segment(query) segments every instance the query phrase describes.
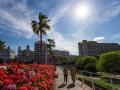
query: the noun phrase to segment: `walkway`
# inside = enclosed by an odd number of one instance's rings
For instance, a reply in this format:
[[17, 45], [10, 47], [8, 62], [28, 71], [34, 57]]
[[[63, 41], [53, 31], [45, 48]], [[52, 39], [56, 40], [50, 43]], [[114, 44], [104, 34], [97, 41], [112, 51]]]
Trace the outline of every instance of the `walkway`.
[[72, 83], [70, 75], [68, 75], [68, 81], [67, 85], [63, 85], [63, 75], [62, 68], [61, 67], [57, 67], [56, 73], [58, 74], [58, 78], [55, 79], [55, 90], [93, 90], [85, 84], [83, 85], [80, 84], [83, 83], [78, 80], [77, 79], [74, 87], [72, 84]]

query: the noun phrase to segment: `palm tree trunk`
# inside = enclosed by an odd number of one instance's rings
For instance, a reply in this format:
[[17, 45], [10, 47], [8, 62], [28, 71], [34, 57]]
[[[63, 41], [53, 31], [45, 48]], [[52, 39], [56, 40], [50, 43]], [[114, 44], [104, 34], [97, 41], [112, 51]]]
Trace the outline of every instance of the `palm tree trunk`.
[[[42, 58], [42, 33], [40, 33], [40, 55], [41, 63], [43, 63]], [[39, 62], [40, 62], [40, 61], [39, 60]]]

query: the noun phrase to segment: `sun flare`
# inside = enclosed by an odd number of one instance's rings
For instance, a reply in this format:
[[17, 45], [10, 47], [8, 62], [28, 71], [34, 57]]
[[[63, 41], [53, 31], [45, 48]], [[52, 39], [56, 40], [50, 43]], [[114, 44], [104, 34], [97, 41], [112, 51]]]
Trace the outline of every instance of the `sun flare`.
[[80, 2], [79, 0], [77, 4], [76, 2], [73, 6], [73, 10], [72, 14], [73, 12], [72, 17], [73, 17], [75, 21], [84, 23], [85, 22], [91, 21], [89, 20], [92, 19], [94, 16], [94, 12], [95, 14], [94, 9], [92, 3], [87, 0], [88, 1], [83, 0], [85, 1], [82, 0]]
[[76, 18], [80, 19], [84, 19], [88, 17], [90, 13], [90, 11], [89, 7], [88, 7], [84, 5], [81, 5], [77, 6], [74, 12], [74, 13], [76, 17]]

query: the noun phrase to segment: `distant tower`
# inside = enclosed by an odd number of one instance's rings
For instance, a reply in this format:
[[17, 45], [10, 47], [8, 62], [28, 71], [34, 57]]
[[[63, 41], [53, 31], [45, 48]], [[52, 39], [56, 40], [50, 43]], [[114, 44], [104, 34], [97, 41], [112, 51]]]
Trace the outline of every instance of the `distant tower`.
[[27, 52], [28, 51], [30, 51], [30, 46], [28, 44], [26, 47]]
[[30, 50], [30, 46], [28, 44], [26, 47], [26, 51], [27, 51], [26, 55], [29, 56]]
[[20, 45], [18, 48], [18, 55], [20, 53], [21, 49]]

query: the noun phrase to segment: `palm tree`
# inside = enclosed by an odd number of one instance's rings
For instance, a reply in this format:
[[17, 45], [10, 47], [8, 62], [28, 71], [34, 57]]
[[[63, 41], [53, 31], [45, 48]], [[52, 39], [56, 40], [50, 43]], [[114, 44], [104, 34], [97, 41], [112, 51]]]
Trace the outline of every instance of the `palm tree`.
[[40, 21], [37, 21], [33, 20], [31, 24], [32, 24], [32, 28], [34, 33], [40, 37], [40, 46], [41, 50], [40, 48], [40, 55], [42, 61], [42, 36], [45, 35], [46, 35], [46, 30], [49, 30], [50, 28], [49, 24], [47, 23], [50, 21], [47, 16], [41, 13], [39, 13], [38, 20]]
[[0, 50], [1, 50], [5, 49], [6, 45], [5, 46], [5, 42], [0, 40]]
[[[55, 46], [55, 42], [54, 39], [48, 39], [48, 48], [50, 55], [50, 60], [52, 60], [52, 57], [51, 57], [53, 53], [52, 50]], [[52, 62], [53, 64], [53, 61]]]

